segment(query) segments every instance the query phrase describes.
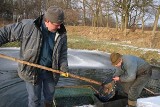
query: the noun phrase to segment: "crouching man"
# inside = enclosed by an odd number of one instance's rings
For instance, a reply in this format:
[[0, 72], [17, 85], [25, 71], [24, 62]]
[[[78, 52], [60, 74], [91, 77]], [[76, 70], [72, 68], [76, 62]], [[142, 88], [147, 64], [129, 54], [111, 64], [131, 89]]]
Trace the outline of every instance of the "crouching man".
[[130, 55], [122, 55], [118, 53], [112, 53], [110, 56], [110, 58], [112, 65], [116, 67], [116, 74], [115, 72], [113, 80], [116, 81], [121, 84], [125, 93], [127, 93], [128, 97], [128, 106], [126, 107], [136, 107], [137, 100], [143, 89], [151, 77], [151, 67], [149, 63], [148, 63], [144, 60], [138, 57]]

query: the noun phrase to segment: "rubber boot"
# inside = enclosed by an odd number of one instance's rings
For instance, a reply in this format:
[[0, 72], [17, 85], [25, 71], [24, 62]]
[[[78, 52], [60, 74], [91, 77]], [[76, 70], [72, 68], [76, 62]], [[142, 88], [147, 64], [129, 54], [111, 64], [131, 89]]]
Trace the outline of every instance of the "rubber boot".
[[127, 105], [126, 107], [137, 107], [135, 106]]
[[49, 103], [45, 102], [45, 107], [53, 107], [53, 103]]
[[136, 107], [137, 103], [137, 101], [134, 101], [128, 100], [128, 106], [126, 107]]

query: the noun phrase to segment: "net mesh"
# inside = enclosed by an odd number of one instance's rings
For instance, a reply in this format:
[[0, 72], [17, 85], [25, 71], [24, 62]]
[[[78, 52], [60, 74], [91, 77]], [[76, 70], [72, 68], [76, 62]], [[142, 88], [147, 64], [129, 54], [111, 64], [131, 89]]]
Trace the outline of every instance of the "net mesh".
[[[141, 97], [157, 96], [156, 95], [160, 95], [160, 86], [159, 83], [160, 83], [160, 79], [152, 79], [148, 82], [148, 84], [144, 87], [147, 88], [148, 90], [145, 89], [143, 89], [142, 93], [141, 93]], [[148, 91], [149, 90], [149, 91]]]
[[57, 107], [71, 107], [75, 106], [90, 105], [94, 105], [96, 101], [96, 97], [95, 99], [94, 94], [95, 92], [91, 86], [67, 86], [65, 87], [57, 87], [55, 93], [55, 102]]

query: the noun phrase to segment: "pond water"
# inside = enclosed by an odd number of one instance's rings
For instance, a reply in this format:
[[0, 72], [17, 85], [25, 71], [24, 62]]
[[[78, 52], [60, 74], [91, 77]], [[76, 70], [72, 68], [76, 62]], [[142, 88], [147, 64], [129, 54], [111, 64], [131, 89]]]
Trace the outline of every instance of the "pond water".
[[[106, 77], [110, 76], [115, 72], [115, 68], [112, 66], [109, 60], [109, 54], [107, 53], [97, 51], [79, 50], [69, 49], [68, 52], [68, 58], [70, 73], [83, 77], [89, 78], [99, 82], [103, 82], [106, 78]], [[24, 81], [19, 78], [17, 72], [17, 64], [18, 63], [1, 58], [0, 59], [0, 107], [27, 107], [27, 94], [25, 85]], [[57, 86], [84, 85], [91, 85], [96, 89], [100, 88], [97, 85], [83, 81], [78, 79], [61, 77], [57, 85]], [[14, 57], [18, 58], [19, 54], [19, 48], [0, 48], [0, 53], [3, 54]], [[153, 87], [153, 91], [160, 93], [160, 85], [159, 87], [160, 80], [158, 75], [157, 77], [157, 73], [154, 73], [154, 78], [153, 80], [149, 82], [148, 86], [149, 88]], [[148, 106], [145, 104], [149, 102], [146, 100], [140, 99], [137, 101], [141, 102], [139, 104], [143, 105]], [[153, 103], [158, 105], [156, 106], [154, 104], [154, 107], [158, 107], [160, 106], [158, 103], [155, 102]], [[155, 68], [154, 70], [158, 72], [159, 74], [160, 69]], [[143, 106], [137, 106], [140, 107], [145, 107]], [[153, 107], [152, 105], [148, 107]], [[158, 96], [158, 101], [159, 101], [159, 97]], [[157, 101], [157, 97], [156, 100], [153, 101]]]
[[[103, 53], [94, 51], [80, 50], [75, 50], [69, 49], [68, 54], [69, 69], [70, 73], [83, 77], [89, 78], [99, 82], [105, 81], [104, 80], [109, 74], [113, 74], [114, 70], [109, 61], [109, 56], [107, 53]], [[17, 63], [15, 62], [0, 58], [0, 98], [1, 100], [0, 107], [27, 107], [27, 94], [25, 85], [24, 81], [19, 78], [17, 74]], [[76, 85], [91, 85], [98, 90], [99, 86], [77, 79], [71, 78], [67, 78], [61, 77], [57, 85], [57, 86]], [[18, 58], [19, 53], [19, 49], [15, 48], [2, 48], [1, 50], [0, 48], [0, 53], [3, 54], [14, 57]]]

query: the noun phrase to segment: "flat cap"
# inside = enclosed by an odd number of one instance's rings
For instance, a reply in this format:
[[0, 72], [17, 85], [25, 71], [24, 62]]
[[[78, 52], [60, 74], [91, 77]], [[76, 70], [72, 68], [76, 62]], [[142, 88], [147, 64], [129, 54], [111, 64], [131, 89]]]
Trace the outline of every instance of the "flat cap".
[[45, 18], [49, 20], [50, 22], [55, 23], [62, 23], [64, 20], [64, 13], [62, 9], [62, 8], [55, 6], [50, 6], [45, 13]]
[[122, 55], [118, 53], [114, 53], [116, 52], [112, 53], [110, 56], [110, 59], [112, 63], [112, 65], [117, 65], [121, 60]]

